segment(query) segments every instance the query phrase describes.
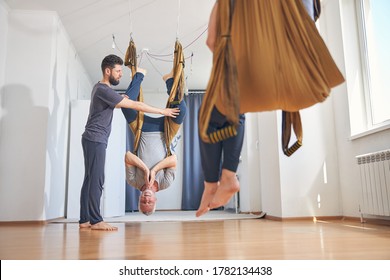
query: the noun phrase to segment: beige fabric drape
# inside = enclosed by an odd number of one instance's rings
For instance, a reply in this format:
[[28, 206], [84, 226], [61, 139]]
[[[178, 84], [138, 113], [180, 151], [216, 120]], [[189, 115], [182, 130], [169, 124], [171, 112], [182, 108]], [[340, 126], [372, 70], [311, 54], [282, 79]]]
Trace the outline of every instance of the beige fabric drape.
[[[170, 108], [175, 102], [179, 102], [179, 103], [183, 100], [184, 94], [184, 90], [185, 80], [184, 71], [185, 61], [182, 46], [178, 39], [175, 43], [174, 59], [173, 64], [173, 76], [174, 80], [172, 88], [169, 97], [167, 101], [166, 108]], [[164, 122], [164, 131], [167, 150], [167, 156], [171, 155], [170, 145], [174, 137], [177, 133], [180, 127], [180, 125], [174, 122], [172, 118], [168, 117], [165, 117]], [[178, 101], [175, 101], [174, 100], [176, 95], [178, 95]]]
[[[200, 113], [200, 134], [203, 141], [210, 142], [210, 137], [206, 134], [212, 107], [216, 106], [227, 118], [233, 125], [237, 123], [237, 118], [232, 114], [237, 114], [237, 108], [240, 113], [279, 110], [290, 112], [295, 112], [323, 101], [328, 97], [332, 88], [344, 82], [343, 77], [330, 54], [313, 21], [307, 13], [301, 0], [246, 0], [234, 1], [234, 13], [230, 0], [219, 0], [217, 16], [217, 36], [213, 59], [213, 68]], [[225, 100], [237, 100], [232, 104]], [[234, 50], [229, 53], [228, 48]]]

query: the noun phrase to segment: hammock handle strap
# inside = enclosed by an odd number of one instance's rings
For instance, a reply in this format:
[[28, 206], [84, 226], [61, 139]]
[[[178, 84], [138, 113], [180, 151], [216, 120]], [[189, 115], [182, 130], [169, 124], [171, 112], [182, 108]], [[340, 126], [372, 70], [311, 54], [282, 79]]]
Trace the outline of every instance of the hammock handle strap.
[[[289, 157], [295, 152], [302, 146], [302, 126], [301, 119], [299, 111], [295, 112], [290, 112], [282, 111], [282, 143], [283, 153], [287, 156]], [[292, 126], [297, 139], [295, 143], [293, 145], [289, 146], [289, 144], [291, 136], [291, 128]]]

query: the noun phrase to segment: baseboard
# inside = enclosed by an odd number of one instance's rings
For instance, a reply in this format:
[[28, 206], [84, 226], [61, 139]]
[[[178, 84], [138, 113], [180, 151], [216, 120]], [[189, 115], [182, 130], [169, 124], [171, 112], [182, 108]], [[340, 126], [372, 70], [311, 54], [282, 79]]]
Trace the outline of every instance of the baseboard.
[[370, 218], [364, 217], [360, 218], [356, 217], [343, 217], [344, 220], [349, 221], [358, 221], [364, 224], [364, 223], [369, 224], [381, 225], [390, 226], [390, 221], [389, 219], [385, 219], [369, 217]]
[[49, 223], [54, 222], [61, 219], [63, 219], [66, 217], [60, 217], [58, 218], [46, 220], [39, 220], [21, 221], [0, 221], [0, 225], [10, 225], [14, 226], [21, 225], [45, 225]]
[[348, 221], [365, 224], [364, 223], [370, 224], [381, 225], [390, 226], [390, 220], [377, 218], [365, 218], [363, 219], [359, 217], [337, 216], [329, 216], [307, 217], [280, 217], [268, 215], [267, 216], [266, 214], [265, 219], [276, 221], [313, 221]]

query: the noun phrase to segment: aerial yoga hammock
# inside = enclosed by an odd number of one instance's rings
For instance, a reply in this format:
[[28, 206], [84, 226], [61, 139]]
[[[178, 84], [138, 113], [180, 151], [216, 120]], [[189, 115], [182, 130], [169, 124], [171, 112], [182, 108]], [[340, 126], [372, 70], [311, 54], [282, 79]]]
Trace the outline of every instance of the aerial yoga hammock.
[[[184, 56], [182, 46], [178, 40], [175, 43], [173, 66], [173, 83], [166, 105], [167, 108], [172, 108], [172, 106], [181, 102], [182, 102], [184, 95], [184, 84], [185, 80], [184, 73]], [[164, 117], [164, 135], [167, 151], [167, 157], [173, 154], [170, 147], [173, 139], [177, 133], [181, 125], [177, 123], [170, 117]], [[133, 153], [137, 154], [139, 144], [144, 120], [144, 114], [145, 113], [138, 111], [136, 119], [128, 125], [135, 136]], [[137, 67], [136, 47], [132, 38], [131, 39], [127, 50], [125, 56], [124, 62], [125, 66], [129, 66], [131, 68], [132, 76], [136, 75]], [[141, 87], [137, 100], [143, 102], [144, 100], [142, 89]]]
[[[318, 31], [313, 20], [309, 16], [300, 0], [258, 0], [244, 1], [218, 0], [217, 20], [217, 34], [213, 57], [213, 67], [205, 96], [200, 109], [199, 128], [200, 138], [207, 143], [214, 143], [236, 135], [236, 129], [239, 113], [282, 110], [282, 143], [284, 155], [291, 156], [302, 144], [302, 127], [299, 110], [306, 108], [323, 101], [328, 97], [332, 88], [344, 82], [344, 78], [337, 67]], [[214, 106], [227, 118], [232, 125], [207, 135], [211, 112]], [[296, 143], [289, 147], [292, 126], [297, 138]]]

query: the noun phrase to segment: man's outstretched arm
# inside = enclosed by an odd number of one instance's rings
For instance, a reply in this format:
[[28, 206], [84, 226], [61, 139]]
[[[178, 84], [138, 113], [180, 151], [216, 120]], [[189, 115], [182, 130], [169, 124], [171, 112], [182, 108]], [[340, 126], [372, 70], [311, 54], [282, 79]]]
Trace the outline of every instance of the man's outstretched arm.
[[173, 109], [167, 108], [162, 109], [154, 107], [142, 102], [132, 100], [127, 98], [123, 98], [122, 101], [119, 102], [116, 107], [119, 108], [130, 108], [135, 110], [144, 112], [149, 113], [154, 113], [175, 118], [178, 114], [179, 116], [180, 109], [176, 108]]

